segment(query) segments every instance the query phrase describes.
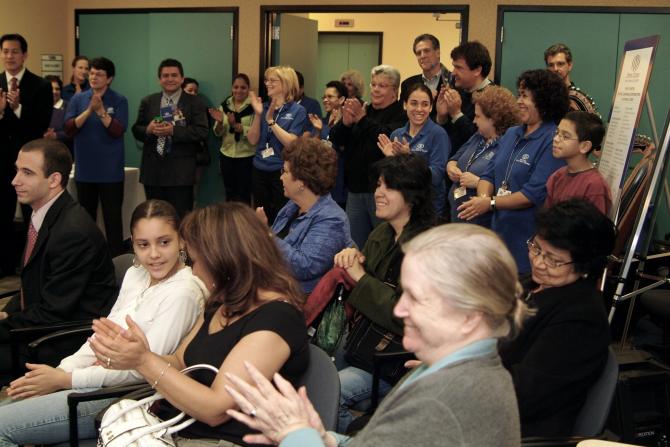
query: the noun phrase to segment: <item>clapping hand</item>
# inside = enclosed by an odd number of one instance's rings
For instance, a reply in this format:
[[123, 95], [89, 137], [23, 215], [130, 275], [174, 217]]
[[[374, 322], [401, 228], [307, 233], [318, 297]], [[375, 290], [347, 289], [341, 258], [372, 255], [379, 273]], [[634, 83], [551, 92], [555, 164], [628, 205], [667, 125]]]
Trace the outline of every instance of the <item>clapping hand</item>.
[[411, 150], [410, 149], [409, 144], [404, 137], [401, 143], [396, 136], [393, 141], [385, 134], [380, 134], [378, 137], [378, 142], [377, 144], [379, 148], [384, 154], [386, 156], [394, 156], [402, 154], [409, 154]]
[[220, 110], [216, 108], [210, 108], [209, 107], [208, 112], [211, 118], [217, 122], [223, 122], [223, 112]]
[[126, 316], [127, 330], [110, 320], [105, 318], [94, 320], [93, 324], [94, 336], [89, 338], [89, 344], [98, 359], [98, 364], [108, 369], [130, 370], [135, 369], [145, 361], [147, 356], [151, 353], [148, 341], [142, 331], [130, 316]]
[[314, 114], [309, 113], [311, 114], [308, 114], [308, 117], [312, 125], [317, 132], [320, 133], [323, 127], [323, 123], [321, 119], [321, 118]]
[[226, 385], [226, 388], [241, 410], [227, 410], [227, 415], [262, 433], [245, 435], [243, 441], [252, 444], [272, 444], [277, 445], [291, 432], [304, 428], [314, 428], [320, 435], [326, 447], [334, 447], [338, 444], [333, 437], [327, 433], [318, 414], [309, 400], [304, 385], [297, 392], [291, 384], [275, 372], [273, 379], [276, 389], [251, 363], [245, 362], [245, 366], [255, 386], [249, 384], [234, 374], [227, 373], [226, 376], [236, 388]]
[[262, 99], [256, 95], [255, 91], [250, 91], [249, 94], [250, 103], [254, 111], [257, 115], [261, 115], [263, 110], [263, 106]]

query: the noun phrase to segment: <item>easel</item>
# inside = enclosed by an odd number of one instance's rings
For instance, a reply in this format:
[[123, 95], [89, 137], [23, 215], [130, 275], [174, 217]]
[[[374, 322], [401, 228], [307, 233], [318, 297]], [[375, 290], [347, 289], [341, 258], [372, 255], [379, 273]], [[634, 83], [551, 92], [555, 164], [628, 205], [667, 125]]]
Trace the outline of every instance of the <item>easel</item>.
[[[657, 147], [657, 153], [654, 163], [653, 173], [636, 219], [631, 237], [628, 242], [617, 280], [617, 286], [609, 316], [610, 324], [613, 319], [618, 303], [631, 299], [621, 341], [621, 348], [623, 348], [630, 328], [636, 296], [670, 282], [668, 277], [657, 277], [643, 273], [646, 260], [670, 256], [668, 253], [647, 256], [653, 237], [653, 230], [659, 207], [658, 202], [663, 190], [659, 187], [662, 183], [668, 200], [667, 192], [668, 186], [665, 180], [668, 172], [668, 165], [666, 159], [670, 142], [670, 111], [666, 120], [663, 142], [660, 146], [650, 99], [647, 93], [645, 99], [651, 124], [654, 141]], [[634, 261], [638, 261], [635, 281], [632, 292], [622, 295], [625, 281], [628, 276]], [[647, 286], [639, 288], [641, 278], [656, 280], [655, 282]]]
[[[604, 165], [617, 206], [613, 209], [613, 220], [617, 223], [626, 210], [620, 209], [621, 189], [630, 158], [634, 135], [626, 133], [638, 128], [643, 105], [638, 101], [633, 127], [633, 119], [626, 94], [630, 90], [639, 89], [647, 108], [657, 152], [654, 159], [651, 180], [646, 183], [642, 201], [638, 210], [631, 234], [626, 245], [621, 263], [609, 319], [611, 325], [618, 304], [631, 298], [631, 303], [624, 328], [621, 346], [623, 348], [628, 333], [636, 296], [644, 292], [670, 282], [667, 278], [655, 277], [642, 273], [646, 260], [667, 255], [646, 256], [653, 237], [652, 233], [658, 209], [658, 201], [662, 192], [660, 186], [662, 181], [666, 191], [666, 199], [670, 199], [667, 195], [668, 187], [664, 180], [667, 173], [666, 158], [670, 136], [669, 124], [670, 113], [666, 121], [663, 141], [660, 145], [650, 98], [647, 90], [659, 37], [651, 36], [626, 42], [624, 56], [614, 95], [613, 106], [604, 149], [610, 148], [607, 161]], [[645, 84], [640, 90], [640, 78], [635, 73], [639, 66], [641, 52], [649, 52]], [[635, 261], [638, 263], [633, 291], [623, 296], [625, 282]], [[628, 150], [622, 158], [625, 141], [621, 141], [622, 132], [631, 140]], [[654, 279], [656, 282], [640, 289], [640, 278]], [[614, 130], [620, 133], [613, 136], [613, 141], [607, 141], [610, 136], [613, 121], [617, 122]], [[621, 101], [619, 108], [617, 101]], [[617, 180], [619, 184], [613, 185]]]

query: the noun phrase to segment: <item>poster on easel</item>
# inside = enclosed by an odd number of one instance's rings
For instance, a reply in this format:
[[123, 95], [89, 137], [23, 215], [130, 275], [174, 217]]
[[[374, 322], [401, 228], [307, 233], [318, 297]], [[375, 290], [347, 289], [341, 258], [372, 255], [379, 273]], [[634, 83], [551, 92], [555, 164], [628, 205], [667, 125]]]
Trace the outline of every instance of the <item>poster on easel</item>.
[[610, 212], [610, 218], [616, 222], [619, 214], [620, 197], [635, 139], [635, 135], [641, 117], [659, 37], [656, 35], [633, 40], [626, 42], [615, 90], [608, 124], [598, 168], [610, 187], [612, 195], [612, 208]]

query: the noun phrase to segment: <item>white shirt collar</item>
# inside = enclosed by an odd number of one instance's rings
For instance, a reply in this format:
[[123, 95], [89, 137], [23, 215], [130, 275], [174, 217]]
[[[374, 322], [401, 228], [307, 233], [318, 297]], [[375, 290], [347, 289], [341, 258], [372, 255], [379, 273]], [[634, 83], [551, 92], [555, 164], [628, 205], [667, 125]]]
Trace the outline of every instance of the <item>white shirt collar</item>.
[[62, 194], [65, 191], [63, 190], [59, 193], [37, 210], [33, 210], [32, 216], [31, 217], [31, 221], [36, 231], [39, 233], [41, 227], [44, 221], [46, 215], [49, 210], [53, 204]]
[[10, 82], [12, 78], [17, 78], [18, 83], [20, 84], [23, 77], [25, 73], [26, 69], [24, 66], [19, 73], [15, 76], [13, 76], [6, 71], [5, 72], [8, 87], [10, 83]]
[[61, 109], [63, 107], [63, 103], [64, 103], [63, 99], [59, 99], [59, 101], [53, 105], [54, 109]]

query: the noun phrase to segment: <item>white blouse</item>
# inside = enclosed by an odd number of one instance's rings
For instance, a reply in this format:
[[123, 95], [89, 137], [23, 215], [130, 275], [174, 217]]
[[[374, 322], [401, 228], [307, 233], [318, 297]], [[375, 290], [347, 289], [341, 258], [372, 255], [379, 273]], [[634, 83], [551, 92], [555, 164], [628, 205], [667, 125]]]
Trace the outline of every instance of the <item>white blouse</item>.
[[[131, 266], [125, 275], [118, 298], [107, 318], [127, 329], [125, 318], [129, 314], [145, 334], [152, 351], [160, 355], [170, 354], [175, 351], [183, 337], [189, 332], [202, 312], [204, 301], [208, 294], [206, 287], [192, 272], [191, 267], [184, 267], [168, 278], [152, 286], [148, 286], [151, 279], [147, 270], [143, 266], [137, 267]], [[72, 388], [99, 388], [104, 386], [125, 385], [144, 381], [141, 375], [134, 370], [109, 370], [94, 364], [97, 360], [89, 344], [85, 342], [76, 353], [63, 359], [58, 367], [68, 372], [72, 372]]]

